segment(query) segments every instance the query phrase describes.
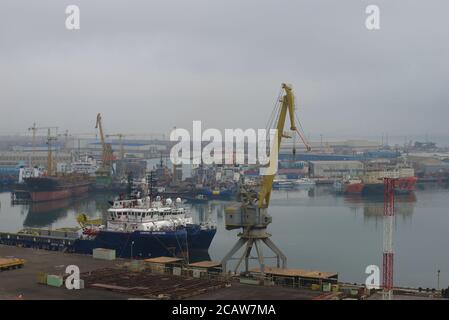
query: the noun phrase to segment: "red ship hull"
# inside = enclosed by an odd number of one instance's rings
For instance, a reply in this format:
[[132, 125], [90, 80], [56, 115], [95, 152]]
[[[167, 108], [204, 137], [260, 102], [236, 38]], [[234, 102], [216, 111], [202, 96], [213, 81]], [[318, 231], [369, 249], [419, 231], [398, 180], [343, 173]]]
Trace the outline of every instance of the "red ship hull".
[[53, 177], [36, 177], [26, 178], [25, 182], [32, 201], [37, 202], [49, 201], [65, 199], [82, 195], [88, 192], [91, 183], [87, 177], [80, 175], [65, 175], [67, 176]]
[[[413, 176], [411, 177], [406, 177], [395, 180], [394, 189], [395, 193], [400, 194], [408, 194], [414, 191], [416, 183], [418, 178]], [[384, 182], [378, 183], [369, 183], [364, 185], [363, 192], [365, 194], [384, 194]]]
[[394, 186], [396, 191], [404, 193], [409, 193], [415, 190], [415, 186], [418, 179], [417, 177], [408, 177], [406, 178], [400, 178], [397, 180], [395, 180], [395, 184]]
[[30, 194], [32, 201], [37, 202], [46, 201], [59, 200], [82, 195], [88, 192], [90, 186], [86, 185], [71, 187], [66, 189], [51, 191], [38, 191], [30, 192]]
[[348, 194], [357, 194], [361, 193], [364, 187], [364, 184], [362, 183], [352, 183], [348, 184], [345, 184], [344, 186], [343, 193]]

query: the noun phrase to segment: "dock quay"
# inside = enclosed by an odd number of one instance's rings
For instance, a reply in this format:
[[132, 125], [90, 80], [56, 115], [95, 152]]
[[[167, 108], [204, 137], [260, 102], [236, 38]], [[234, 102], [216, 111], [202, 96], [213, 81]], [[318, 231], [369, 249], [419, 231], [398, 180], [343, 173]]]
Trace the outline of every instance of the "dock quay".
[[[337, 282], [336, 273], [329, 272], [309, 271], [298, 269], [287, 269], [281, 272], [275, 268], [265, 270], [265, 279], [259, 279], [257, 270], [246, 276], [234, 274], [222, 275], [219, 262], [207, 261], [185, 264], [182, 259], [170, 257], [161, 257], [142, 260], [119, 259], [113, 260], [93, 259], [91, 255], [86, 255], [0, 245], [0, 256], [9, 259], [21, 259], [27, 262], [22, 268], [0, 273], [0, 299], [16, 299], [19, 295], [23, 299], [180, 299], [196, 300], [213, 299], [244, 300], [290, 299], [299, 300], [380, 299], [381, 295], [377, 292], [369, 292], [362, 286]], [[37, 278], [41, 273], [66, 277], [65, 270], [68, 265], [75, 265], [79, 267], [84, 285], [84, 290], [67, 290], [63, 285], [58, 288], [38, 283]], [[402, 290], [397, 288], [397, 298], [414, 299], [423, 299], [438, 298], [438, 293], [419, 292], [415, 289]]]
[[[157, 258], [153, 261], [140, 260], [136, 262], [126, 259], [107, 260], [93, 259], [92, 256], [54, 251], [0, 245], [0, 256], [19, 258], [28, 261], [23, 268], [0, 273], [0, 299], [16, 299], [20, 296], [24, 299], [129, 299], [137, 298], [152, 299], [225, 299], [239, 300], [246, 299], [313, 299], [320, 296], [322, 292], [296, 288], [265, 286], [255, 286], [239, 282], [239, 276], [223, 277], [213, 272], [205, 272], [214, 268], [214, 263], [196, 263], [180, 267], [179, 260]], [[37, 280], [38, 275], [42, 273], [65, 276], [65, 269], [69, 264], [78, 266], [82, 274], [81, 278], [85, 281], [85, 289], [79, 290], [67, 290], [64, 285], [58, 288], [39, 284]], [[144, 270], [135, 266], [145, 266]]]
[[26, 229], [24, 233], [16, 233], [0, 232], [0, 244], [30, 248], [51, 250], [54, 251], [71, 251], [72, 247], [78, 236], [76, 231], [67, 229], [63, 231], [55, 230]]
[[215, 279], [209, 279], [180, 276], [176, 276], [172, 274], [163, 274], [155, 273], [151, 270], [147, 269], [137, 272], [130, 272], [125, 268], [106, 268], [87, 273], [82, 274], [81, 278], [85, 281], [86, 288], [101, 289], [132, 295], [140, 298], [153, 299], [184, 299], [218, 289], [223, 288], [228, 284], [224, 281]]

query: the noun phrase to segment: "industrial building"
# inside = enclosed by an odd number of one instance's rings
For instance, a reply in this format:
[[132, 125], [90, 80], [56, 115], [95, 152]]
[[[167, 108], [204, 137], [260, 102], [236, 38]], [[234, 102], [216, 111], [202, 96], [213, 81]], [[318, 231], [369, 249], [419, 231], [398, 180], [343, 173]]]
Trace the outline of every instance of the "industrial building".
[[[33, 152], [28, 150], [26, 151], [4, 151], [0, 152], [0, 163], [23, 163], [27, 165], [32, 162], [33, 166], [47, 166], [47, 161], [48, 155], [47, 151], [39, 151]], [[69, 163], [72, 161], [72, 157], [71, 153], [67, 152], [61, 152], [61, 151], [54, 154], [56, 162]]]
[[310, 177], [319, 178], [341, 178], [347, 176], [347, 175], [356, 176], [363, 173], [364, 167], [363, 163], [359, 161], [309, 161], [309, 173]]

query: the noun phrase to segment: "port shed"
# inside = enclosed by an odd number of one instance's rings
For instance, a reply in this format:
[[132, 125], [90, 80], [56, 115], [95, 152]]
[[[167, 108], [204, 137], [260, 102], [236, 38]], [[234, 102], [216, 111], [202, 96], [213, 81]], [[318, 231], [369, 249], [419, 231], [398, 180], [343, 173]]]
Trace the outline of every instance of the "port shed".
[[152, 258], [144, 259], [145, 263], [150, 264], [152, 263], [157, 264], [167, 265], [168, 264], [181, 264], [183, 260], [182, 258], [170, 257], [161, 256], [161, 257]]
[[173, 268], [178, 268], [182, 266], [183, 260], [182, 258], [171, 257], [167, 257], [163, 256], [161, 257], [149, 258], [144, 260], [145, 264], [152, 272], [157, 273], [172, 272]]
[[[313, 285], [319, 285], [320, 287], [324, 284], [338, 284], [338, 273], [331, 272], [313, 271], [300, 269], [278, 268], [269, 267], [265, 267], [265, 275], [270, 278], [276, 283], [286, 285], [297, 287], [310, 287]], [[250, 270], [250, 272], [255, 273], [260, 273], [260, 268], [255, 268]]]
[[222, 266], [220, 262], [214, 261], [201, 261], [193, 263], [192, 263], [187, 266], [191, 269], [195, 269], [203, 271], [210, 273], [221, 273], [222, 269]]

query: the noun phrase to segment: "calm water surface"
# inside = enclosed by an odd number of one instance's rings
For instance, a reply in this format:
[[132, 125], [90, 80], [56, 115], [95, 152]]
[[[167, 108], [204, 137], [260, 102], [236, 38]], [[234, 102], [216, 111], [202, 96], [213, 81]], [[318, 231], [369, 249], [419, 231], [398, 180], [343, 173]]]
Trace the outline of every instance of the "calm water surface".
[[[269, 227], [272, 239], [287, 256], [289, 267], [338, 272], [341, 280], [362, 283], [366, 276], [364, 272], [367, 265], [375, 264], [382, 267], [383, 205], [383, 197], [336, 196], [330, 187], [321, 186], [309, 190], [281, 191], [274, 191], [269, 209], [274, 221]], [[395, 259], [395, 272], [394, 276], [396, 285], [433, 288], [437, 286], [437, 270], [441, 269], [440, 280], [441, 287], [449, 286], [449, 187], [428, 185], [424, 187], [420, 185], [413, 195], [397, 196], [394, 237]], [[0, 231], [15, 232], [25, 227], [77, 227], [76, 218], [77, 213], [85, 213], [92, 218], [97, 217], [106, 211], [108, 207], [107, 201], [114, 195], [98, 195], [70, 201], [62, 201], [33, 205], [29, 204], [11, 205], [11, 196], [9, 192], [0, 192]], [[195, 205], [191, 207], [194, 218], [198, 221], [212, 220], [218, 223], [218, 230], [209, 251], [210, 257], [219, 261], [233, 245], [237, 239], [238, 230], [228, 231], [224, 228], [224, 208], [229, 202], [212, 201], [207, 205]], [[272, 256], [268, 249], [264, 249], [265, 256]]]

